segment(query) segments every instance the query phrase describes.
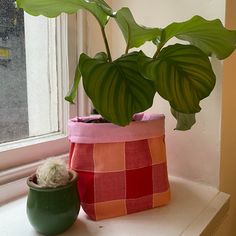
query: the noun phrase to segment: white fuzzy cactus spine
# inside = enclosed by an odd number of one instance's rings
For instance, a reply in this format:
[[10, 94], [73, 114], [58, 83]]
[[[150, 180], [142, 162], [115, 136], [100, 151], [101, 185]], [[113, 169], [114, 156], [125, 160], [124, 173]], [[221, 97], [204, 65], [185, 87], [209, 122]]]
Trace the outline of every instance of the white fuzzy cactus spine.
[[36, 172], [37, 182], [39, 186], [44, 187], [53, 188], [65, 185], [69, 182], [70, 178], [70, 176], [65, 162], [59, 159], [51, 158], [44, 162], [44, 164], [39, 167], [38, 168]]

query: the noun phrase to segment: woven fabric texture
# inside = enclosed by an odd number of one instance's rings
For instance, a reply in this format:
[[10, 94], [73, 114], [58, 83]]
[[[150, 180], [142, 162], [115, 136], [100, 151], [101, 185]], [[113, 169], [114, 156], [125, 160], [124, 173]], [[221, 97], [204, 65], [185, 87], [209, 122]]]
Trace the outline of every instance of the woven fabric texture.
[[164, 205], [168, 203], [170, 199], [170, 194], [167, 170], [164, 134], [152, 138], [125, 142], [97, 143], [77, 143], [71, 142], [70, 151], [70, 167], [78, 173], [78, 188], [80, 195], [81, 204], [84, 210], [91, 219], [98, 220], [124, 215]]

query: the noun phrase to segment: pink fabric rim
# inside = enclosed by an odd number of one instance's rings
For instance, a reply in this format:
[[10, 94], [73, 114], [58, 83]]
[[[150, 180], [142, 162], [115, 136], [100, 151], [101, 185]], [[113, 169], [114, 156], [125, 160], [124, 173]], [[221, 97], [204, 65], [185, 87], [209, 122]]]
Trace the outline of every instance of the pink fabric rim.
[[151, 138], [159, 137], [165, 135], [165, 126], [164, 124], [165, 116], [161, 114], [162, 115], [153, 114], [142, 113], [134, 115], [135, 122], [131, 122], [128, 126], [122, 127], [115, 125], [111, 123], [88, 123], [78, 122], [91, 118], [102, 118], [98, 115], [95, 115], [87, 117], [77, 117], [70, 120], [68, 124], [69, 136], [69, 140], [73, 143], [87, 143], [85, 144], [94, 143], [110, 143], [121, 142], [134, 141]]

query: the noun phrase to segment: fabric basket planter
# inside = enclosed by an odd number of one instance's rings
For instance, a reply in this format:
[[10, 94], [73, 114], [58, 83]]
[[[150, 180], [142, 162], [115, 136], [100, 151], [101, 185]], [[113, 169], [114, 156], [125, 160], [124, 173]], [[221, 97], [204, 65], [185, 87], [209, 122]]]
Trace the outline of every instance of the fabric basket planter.
[[[89, 217], [94, 220], [99, 220], [128, 214], [164, 205], [168, 203], [170, 199], [170, 194], [166, 160], [164, 122], [164, 115], [139, 114], [134, 116], [135, 121], [126, 127], [122, 127], [108, 123], [86, 123], [82, 121], [91, 119], [91, 117], [75, 118], [69, 121], [70, 159], [70, 167], [78, 173], [78, 190], [80, 195], [81, 205]], [[93, 118], [100, 116], [92, 116]]]

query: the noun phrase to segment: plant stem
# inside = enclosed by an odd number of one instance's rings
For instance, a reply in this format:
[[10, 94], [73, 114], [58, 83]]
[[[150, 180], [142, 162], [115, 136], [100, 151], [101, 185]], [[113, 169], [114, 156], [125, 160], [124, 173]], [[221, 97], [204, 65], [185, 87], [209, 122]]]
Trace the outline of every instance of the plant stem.
[[161, 49], [163, 45], [162, 44], [158, 44], [160, 45], [158, 46], [156, 51], [153, 57], [153, 59], [157, 58], [157, 56], [158, 56]]
[[108, 57], [109, 62], [112, 62], [112, 60], [109, 46], [105, 31], [105, 28], [101, 26], [101, 28], [102, 34], [106, 49]]
[[125, 51], [125, 54], [128, 54], [129, 48], [129, 46], [128, 43]]

